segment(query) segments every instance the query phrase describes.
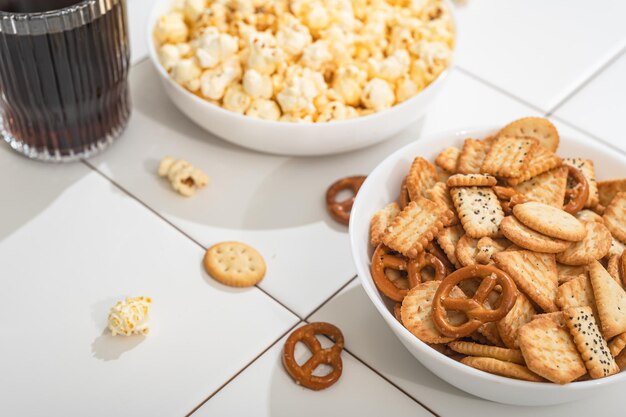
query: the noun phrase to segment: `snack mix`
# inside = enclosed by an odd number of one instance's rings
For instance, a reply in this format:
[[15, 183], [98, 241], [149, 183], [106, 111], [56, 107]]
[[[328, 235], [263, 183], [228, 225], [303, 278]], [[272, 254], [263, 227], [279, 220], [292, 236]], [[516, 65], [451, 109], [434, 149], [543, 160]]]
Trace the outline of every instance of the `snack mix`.
[[136, 297], [132, 298], [127, 298], [123, 301], [119, 301], [110, 310], [108, 318], [108, 327], [113, 336], [120, 335], [128, 336], [133, 335], [144, 335], [149, 333], [148, 321], [149, 319], [149, 311], [152, 301], [150, 297]]
[[402, 183], [398, 185], [399, 198], [373, 215], [370, 226], [370, 243], [375, 248], [371, 263], [371, 276], [379, 291], [395, 303], [392, 314], [416, 337], [438, 351], [470, 367], [502, 376], [536, 382], [567, 383], [610, 376], [626, 368], [626, 178], [596, 182], [593, 160], [584, 158], [561, 158], [555, 154], [559, 144], [559, 134], [553, 124], [542, 118], [529, 117], [512, 122], [494, 135], [483, 139], [467, 138], [461, 146], [444, 148], [432, 163], [419, 156], [414, 159]]
[[178, 0], [170, 12], [159, 19], [154, 30], [154, 39], [161, 64], [174, 80], [188, 90], [208, 101], [234, 112], [266, 120], [300, 122], [323, 122], [348, 119], [384, 110], [416, 95], [438, 77], [449, 65], [454, 45], [454, 26], [450, 12], [441, 0]]

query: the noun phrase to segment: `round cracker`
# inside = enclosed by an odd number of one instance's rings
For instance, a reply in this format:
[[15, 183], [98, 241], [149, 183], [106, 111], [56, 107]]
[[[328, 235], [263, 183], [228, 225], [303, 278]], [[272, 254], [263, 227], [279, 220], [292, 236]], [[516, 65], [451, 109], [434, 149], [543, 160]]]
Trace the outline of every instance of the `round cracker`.
[[516, 205], [513, 209], [514, 216], [524, 225], [542, 234], [559, 239], [576, 242], [580, 241], [585, 237], [586, 231], [584, 224], [570, 214], [559, 208], [542, 203], [536, 202], [529, 202]]
[[552, 152], [556, 152], [560, 141], [558, 132], [555, 126], [547, 119], [538, 117], [528, 117], [516, 120], [510, 123], [500, 130], [497, 136], [504, 135], [519, 137], [529, 137], [537, 139], [541, 145]]
[[507, 216], [502, 220], [500, 227], [503, 234], [512, 242], [520, 247], [537, 252], [548, 253], [558, 253], [563, 251], [571, 245], [571, 242], [546, 236], [527, 227], [520, 222], [513, 216]]
[[255, 285], [264, 277], [266, 270], [266, 265], [264, 260], [260, 253], [255, 249], [243, 243], [237, 242], [223, 242], [210, 247], [206, 252], [204, 259], [204, 265], [207, 272], [215, 279], [223, 284], [235, 287], [246, 287]]
[[584, 222], [584, 226], [586, 230], [586, 235], [584, 239], [578, 242], [572, 244], [564, 251], [556, 255], [557, 261], [563, 264], [570, 265], [586, 265], [596, 260], [603, 258], [610, 250], [612, 238], [610, 232], [604, 224], [593, 222]]
[[[402, 302], [401, 313], [401, 322], [411, 333], [424, 342], [437, 344], [442, 343], [447, 343], [455, 339], [441, 334], [436, 327], [432, 319], [432, 301], [439, 285], [441, 281], [428, 281], [419, 284], [410, 290]], [[449, 312], [448, 317], [451, 323], [458, 325], [463, 323], [466, 319], [464, 314], [457, 312]], [[464, 294], [458, 287], [454, 287], [450, 295], [457, 298], [465, 298]]]
[[596, 222], [604, 224], [604, 221], [602, 217], [593, 211], [588, 209], [584, 209], [576, 213], [575, 217], [581, 221], [587, 221]]

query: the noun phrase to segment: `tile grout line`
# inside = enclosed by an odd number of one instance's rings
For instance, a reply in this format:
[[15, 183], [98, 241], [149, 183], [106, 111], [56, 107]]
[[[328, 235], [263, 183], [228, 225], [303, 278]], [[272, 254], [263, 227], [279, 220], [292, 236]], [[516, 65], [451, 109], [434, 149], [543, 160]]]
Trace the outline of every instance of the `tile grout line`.
[[589, 136], [590, 138], [619, 153], [626, 156], [626, 151], [617, 147], [611, 143], [584, 129], [561, 117], [555, 115], [551, 115], [550, 117], [557, 120], [562, 123], [574, 129], [579, 131], [585, 135]]
[[310, 313], [302, 320], [308, 322], [309, 318], [317, 312], [322, 308], [338, 294], [352, 282], [357, 278], [357, 274], [351, 278], [344, 284], [338, 289], [334, 292], [318, 306]]
[[545, 113], [546, 117], [550, 117], [561, 107], [569, 101], [582, 90], [586, 87], [603, 73], [617, 61], [622, 57], [626, 51], [626, 44], [619, 49], [617, 53], [610, 58], [603, 64], [598, 68], [589, 76], [585, 79], [576, 87], [560, 100], [550, 109]]
[[188, 417], [195, 413], [195, 412], [211, 399], [234, 380], [242, 373], [272, 348], [286, 335], [290, 332], [302, 322], [301, 319], [292, 326], [278, 337], [278, 338], [262, 351], [243, 367], [233, 375], [226, 381], [214, 391], [204, 400], [187, 414], [184, 417]]

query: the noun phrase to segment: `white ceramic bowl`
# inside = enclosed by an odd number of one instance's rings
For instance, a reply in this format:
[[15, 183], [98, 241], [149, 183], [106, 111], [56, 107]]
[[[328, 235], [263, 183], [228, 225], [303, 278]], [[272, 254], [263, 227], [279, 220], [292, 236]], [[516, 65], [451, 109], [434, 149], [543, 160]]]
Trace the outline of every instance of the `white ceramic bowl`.
[[[159, 62], [153, 39], [153, 28], [158, 18], [170, 10], [173, 0], [160, 0], [155, 3], [150, 16], [147, 31], [149, 55], [162, 80], [166, 93], [177, 107], [193, 121], [206, 130], [225, 140], [247, 148], [270, 153], [296, 156], [334, 154], [366, 147], [390, 138], [423, 116], [431, 102], [441, 89], [448, 75], [448, 70], [444, 71], [437, 79], [415, 97], [384, 111], [367, 116], [349, 120], [326, 123], [299, 123], [264, 121], [225, 110], [198, 97], [174, 82]], [[454, 17], [454, 8], [446, 1], [449, 8]]]
[[[394, 303], [383, 297], [374, 284], [370, 272], [370, 260], [373, 251], [369, 244], [369, 220], [376, 211], [397, 198], [401, 183], [414, 157], [421, 156], [432, 161], [440, 151], [448, 146], [461, 146], [466, 137], [485, 137], [498, 129], [473, 129], [432, 135], [405, 146], [383, 160], [366, 179], [359, 192], [352, 210], [349, 230], [353, 257], [361, 283], [370, 299], [387, 324], [408, 350], [427, 368], [439, 377], [462, 390], [482, 398], [507, 404], [531, 406], [558, 404], [577, 400], [591, 395], [606, 386], [626, 382], [626, 372], [602, 379], [560, 385], [549, 383], [534, 383], [502, 377], [483, 372], [462, 364], [439, 353], [415, 337], [395, 319], [392, 311]], [[583, 156], [594, 160], [597, 178], [604, 179], [624, 176], [625, 157], [601, 145], [566, 137], [561, 139], [558, 155], [566, 157]]]

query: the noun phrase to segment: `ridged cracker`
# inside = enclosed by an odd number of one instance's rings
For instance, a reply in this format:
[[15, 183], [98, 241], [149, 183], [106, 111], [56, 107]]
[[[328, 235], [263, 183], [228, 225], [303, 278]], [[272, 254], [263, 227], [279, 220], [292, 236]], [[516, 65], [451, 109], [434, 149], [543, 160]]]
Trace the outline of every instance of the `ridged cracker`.
[[450, 173], [456, 173], [457, 166], [461, 151], [458, 147], [447, 147], [437, 156], [435, 160], [435, 164], [444, 170]]
[[587, 371], [584, 364], [568, 330], [567, 330], [561, 313], [544, 315], [533, 320], [520, 328], [519, 333], [520, 348], [529, 369], [533, 372], [553, 382], [560, 384], [571, 382], [584, 375]]
[[599, 202], [598, 186], [596, 181], [594, 165], [593, 161], [589, 159], [577, 158], [563, 158], [564, 163], [580, 170], [587, 181], [589, 190], [589, 195], [584, 207], [595, 207]]
[[582, 240], [586, 234], [586, 230], [583, 223], [570, 214], [560, 209], [546, 204], [535, 202], [529, 202], [516, 205], [513, 209], [513, 213], [520, 222], [530, 228], [538, 232], [548, 236], [564, 240], [576, 242]]
[[539, 144], [548, 150], [556, 153], [559, 143], [559, 135], [556, 128], [548, 119], [537, 117], [528, 117], [516, 120], [510, 123], [500, 130], [499, 135], [509, 135], [523, 137], [532, 137], [538, 140]]
[[436, 203], [446, 207], [453, 214], [448, 224], [444, 224], [444, 226], [451, 226], [459, 224], [459, 219], [456, 213], [450, 194], [448, 186], [442, 182], [437, 182], [433, 187], [426, 191], [426, 198], [427, 198]]
[[264, 259], [257, 250], [243, 243], [237, 242], [223, 242], [210, 247], [206, 252], [204, 259], [204, 266], [208, 273], [215, 279], [223, 284], [235, 287], [246, 287], [255, 285], [265, 276], [266, 266]]
[[421, 157], [416, 157], [413, 162], [406, 177], [406, 186], [411, 201], [417, 200], [419, 196], [424, 197], [426, 196], [426, 191], [435, 185], [439, 181], [437, 172], [435, 166], [423, 158]]
[[543, 173], [527, 181], [517, 184], [514, 188], [518, 193], [523, 194], [527, 201], [535, 201], [551, 205], [558, 208], [562, 208], [563, 206], [567, 184], [567, 169], [564, 167], [559, 167]]
[[609, 205], [617, 193], [622, 192], [626, 192], [626, 178], [622, 178], [618, 179], [615, 179], [597, 182], [599, 200], [599, 204], [605, 207]]
[[557, 292], [556, 305], [562, 310], [579, 307], [590, 307], [594, 313], [595, 316], [598, 317], [594, 295], [590, 280], [586, 275], [581, 275], [559, 286]]
[[612, 356], [615, 357], [619, 355], [623, 351], [626, 346], [626, 333], [622, 333], [612, 338], [608, 343], [608, 347]]
[[396, 202], [392, 202], [374, 214], [370, 221], [370, 241], [371, 245], [376, 246], [381, 243], [381, 237], [391, 222], [401, 211], [399, 206]]
[[512, 349], [493, 346], [488, 346], [471, 342], [459, 341], [453, 341], [448, 344], [448, 347], [454, 351], [465, 355], [477, 357], [484, 357], [496, 359], [503, 361], [515, 363], [522, 365], [524, 364], [524, 360], [520, 350], [518, 349]]
[[[410, 290], [405, 297], [402, 303], [401, 312], [401, 317], [403, 325], [414, 335], [421, 340], [428, 343], [446, 343], [455, 339], [442, 335], [436, 328], [432, 319], [432, 301], [436, 291], [440, 283], [439, 281], [428, 281], [418, 285]], [[448, 312], [448, 318], [451, 323], [458, 325], [465, 321], [465, 317], [462, 313], [454, 312]], [[456, 287], [451, 291], [451, 296], [458, 298], [466, 298], [461, 290]]]
[[596, 222], [604, 224], [604, 221], [602, 217], [593, 211], [588, 209], [584, 209], [575, 214], [575, 217], [581, 221], [585, 221]]
[[606, 342], [602, 336], [591, 307], [582, 307], [570, 308], [564, 311], [564, 318], [571, 335], [578, 350], [584, 362], [590, 376], [595, 379], [612, 375], [620, 371], [610, 352]]
[[542, 309], [547, 312], [553, 312], [558, 310], [555, 302], [556, 298], [558, 282], [556, 267], [556, 263], [554, 254], [544, 254], [523, 250], [525, 251], [507, 251], [498, 253], [493, 256], [494, 261], [498, 267], [510, 275], [515, 282], [519, 290], [523, 292]]
[[492, 358], [484, 357], [468, 357], [461, 359], [461, 363], [489, 373], [511, 378], [534, 382], [545, 382], [545, 380], [531, 371], [525, 366]]
[[496, 324], [499, 333], [504, 345], [510, 348], [515, 349], [519, 348], [518, 335], [519, 328], [532, 320], [536, 313], [535, 308], [525, 295], [521, 293], [517, 295], [516, 301], [513, 307], [504, 318], [500, 319]]
[[474, 186], [483, 187], [491, 187], [497, 184], [497, 179], [491, 175], [483, 174], [456, 174], [449, 177], [446, 183], [449, 187], [470, 187]]
[[503, 136], [497, 137], [486, 156], [480, 171], [496, 176], [511, 178], [520, 177], [527, 169], [534, 150], [538, 145], [538, 140], [531, 138], [520, 138], [512, 136]]
[[452, 214], [449, 210], [423, 197], [418, 197], [418, 199], [411, 202], [396, 216], [382, 236], [382, 241], [386, 246], [411, 258], [415, 258], [443, 227], [444, 223], [448, 221]]
[[622, 282], [620, 272], [620, 265], [619, 267], [621, 257], [618, 255], [607, 255], [606, 268], [607, 271], [616, 282], [622, 287]]
[[459, 240], [457, 244], [456, 251], [456, 257], [459, 263], [463, 266], [467, 266], [476, 264], [475, 257], [478, 251], [477, 247], [478, 239], [472, 238], [468, 235], [464, 234]]
[[500, 224], [500, 230], [509, 240], [522, 248], [538, 252], [551, 253], [558, 253], [567, 249], [572, 243], [570, 242], [546, 236], [527, 227], [520, 222], [513, 216], [506, 216]]
[[562, 159], [560, 158], [552, 152], [540, 146], [535, 148], [527, 169], [521, 176], [514, 178], [510, 178], [506, 181], [511, 185], [517, 185], [539, 175], [562, 165], [563, 163]]
[[474, 238], [489, 237], [497, 237], [499, 234], [499, 226], [504, 216], [501, 206], [495, 194], [491, 188], [483, 187], [456, 187], [451, 189], [451, 194], [457, 213], [465, 231], [469, 236]]
[[602, 258], [608, 253], [611, 245], [611, 235], [609, 231], [603, 224], [595, 222], [583, 222], [586, 231], [586, 235], [583, 240], [573, 243], [562, 252], [556, 255], [557, 261], [563, 264], [570, 265], [585, 265]]
[[607, 206], [603, 215], [604, 223], [614, 237], [620, 240], [621, 242], [626, 243], [626, 192], [621, 192], [616, 194], [611, 203]]
[[458, 161], [457, 168], [457, 172], [463, 174], [476, 174], [481, 173], [481, 167], [492, 143], [477, 139], [465, 139]]
[[603, 336], [608, 339], [621, 333], [626, 332], [626, 293], [622, 287], [613, 280], [613, 279], [599, 262], [595, 261], [589, 265], [589, 275], [593, 291]]
[[442, 249], [452, 264], [457, 268], [463, 266], [458, 259], [456, 255], [456, 251], [458, 243], [461, 238], [464, 234], [464, 230], [460, 224], [455, 226], [445, 228], [438, 233], [436, 239]]

